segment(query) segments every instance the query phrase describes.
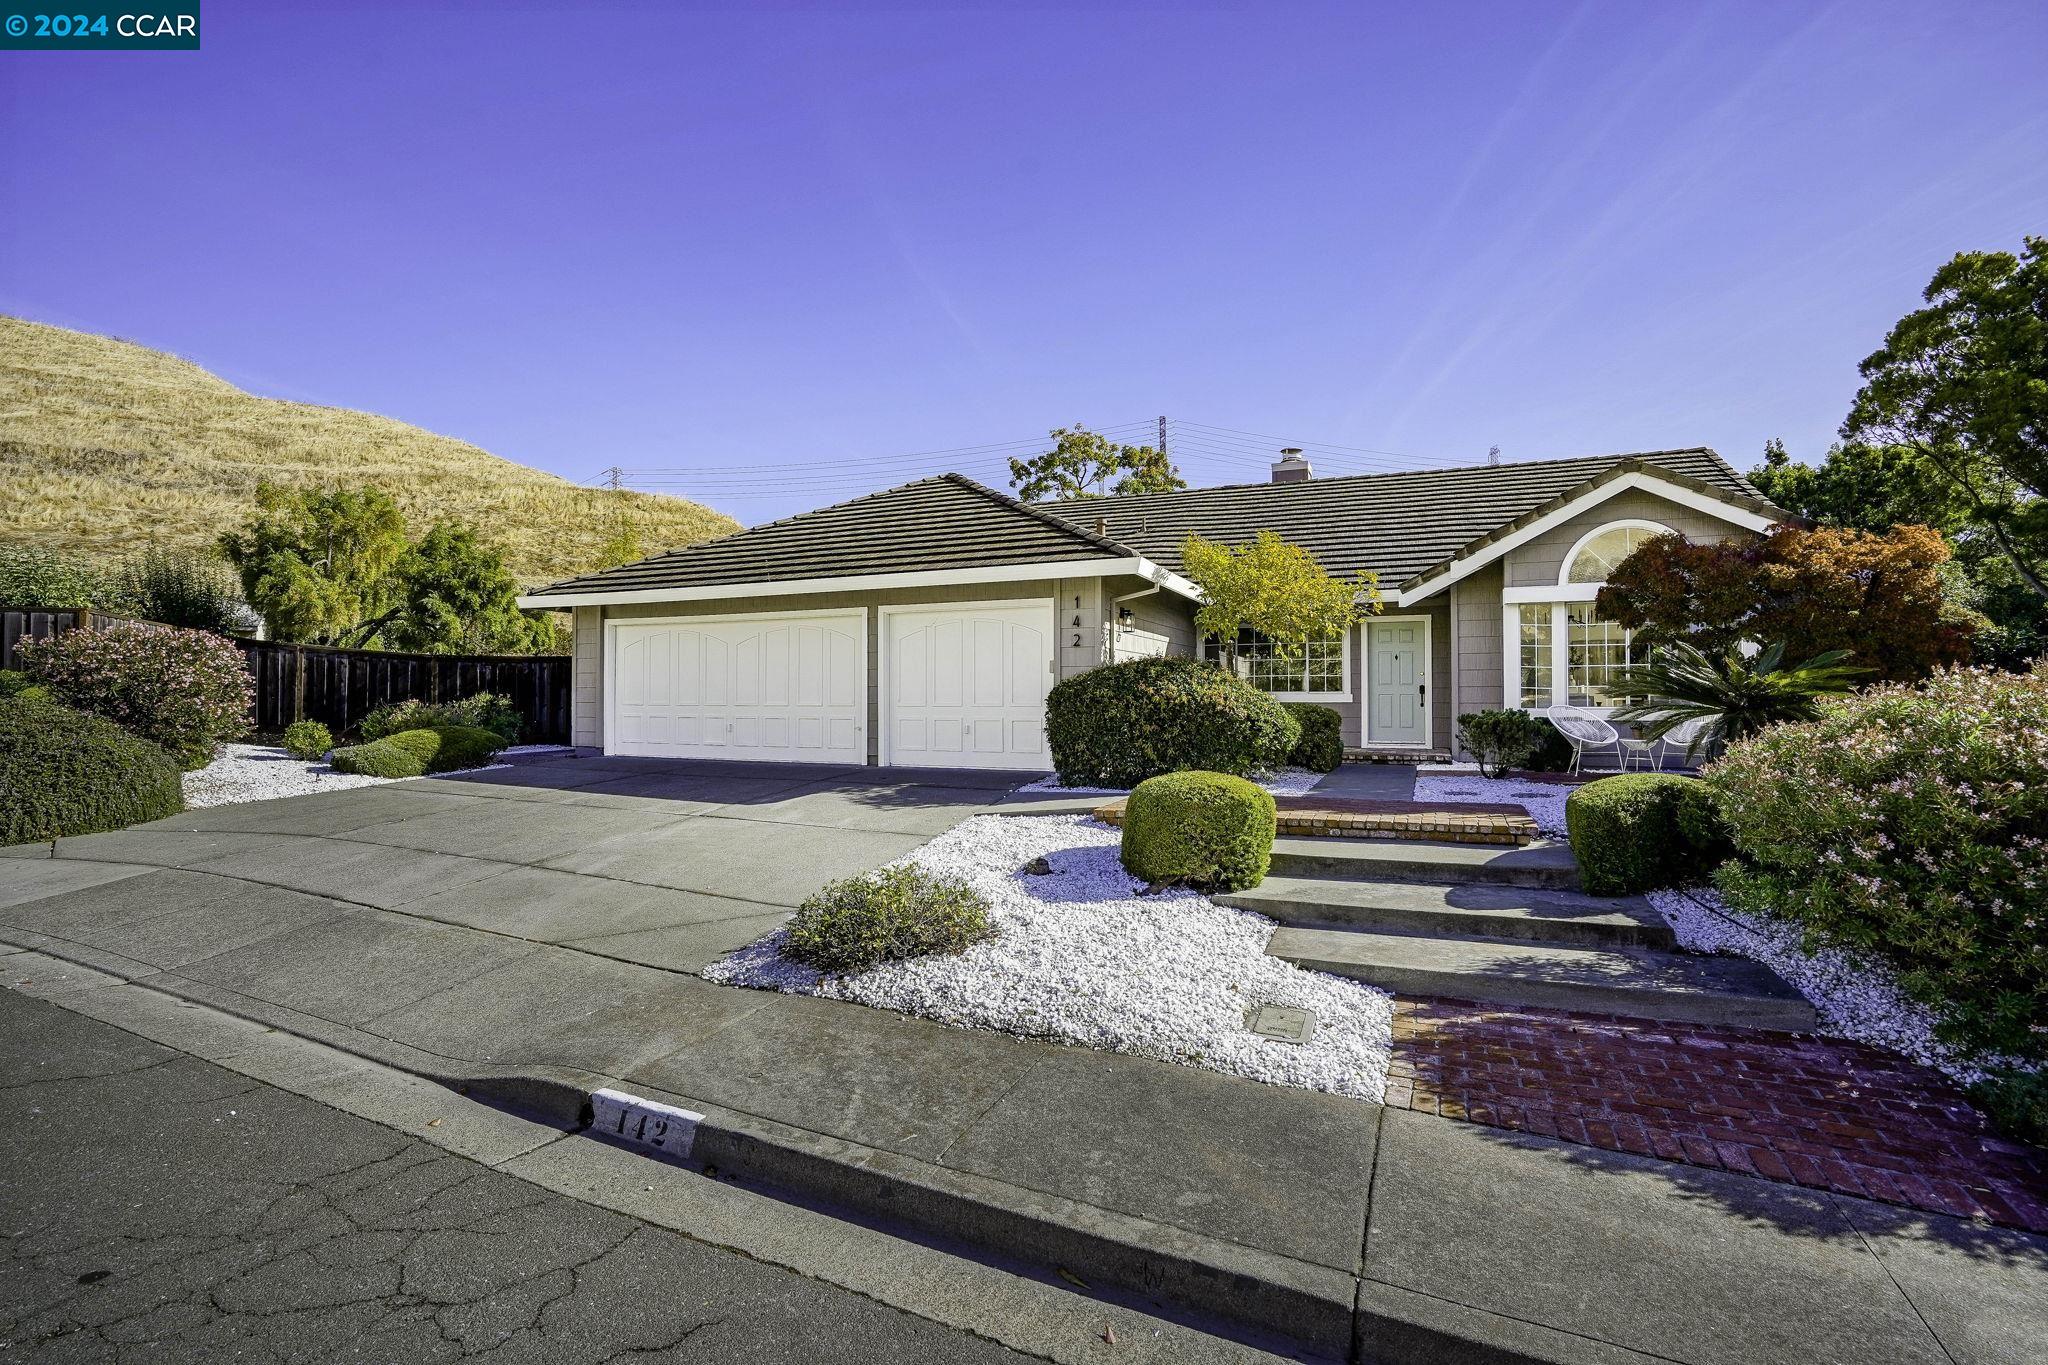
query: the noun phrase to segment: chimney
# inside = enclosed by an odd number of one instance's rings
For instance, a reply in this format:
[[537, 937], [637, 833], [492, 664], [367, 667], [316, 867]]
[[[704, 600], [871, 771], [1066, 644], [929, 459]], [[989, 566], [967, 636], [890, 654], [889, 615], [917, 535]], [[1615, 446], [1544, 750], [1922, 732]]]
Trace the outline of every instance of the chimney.
[[1271, 466], [1271, 482], [1276, 484], [1308, 481], [1313, 476], [1309, 461], [1303, 456], [1301, 449], [1289, 447], [1281, 451], [1282, 459]]

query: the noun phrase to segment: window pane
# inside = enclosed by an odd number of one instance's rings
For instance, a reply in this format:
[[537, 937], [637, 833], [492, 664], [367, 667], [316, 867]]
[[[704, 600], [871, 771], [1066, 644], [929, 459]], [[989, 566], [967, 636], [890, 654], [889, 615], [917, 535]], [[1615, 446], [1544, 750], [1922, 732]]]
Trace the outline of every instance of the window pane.
[[1543, 710], [1553, 703], [1551, 643], [1552, 639], [1551, 606], [1538, 604], [1522, 607], [1520, 614], [1520, 707]]
[[1660, 532], [1638, 527], [1618, 527], [1600, 533], [1586, 544], [1573, 559], [1568, 569], [1566, 581], [1574, 584], [1603, 582], [1609, 577], [1611, 570], [1643, 543]]
[[[1343, 689], [1344, 642], [1341, 635], [1312, 640], [1290, 657], [1277, 650], [1272, 641], [1248, 631], [1241, 633], [1237, 645], [1238, 673], [1261, 691], [1295, 693], [1340, 693]], [[1222, 662], [1221, 642], [1212, 637], [1204, 640], [1203, 657], [1212, 662]]]
[[1572, 604], [1568, 609], [1567, 646], [1569, 699], [1573, 705], [1608, 707], [1624, 705], [1627, 700], [1612, 687], [1613, 679], [1640, 656], [1630, 632], [1615, 623], [1598, 619], [1591, 604]]

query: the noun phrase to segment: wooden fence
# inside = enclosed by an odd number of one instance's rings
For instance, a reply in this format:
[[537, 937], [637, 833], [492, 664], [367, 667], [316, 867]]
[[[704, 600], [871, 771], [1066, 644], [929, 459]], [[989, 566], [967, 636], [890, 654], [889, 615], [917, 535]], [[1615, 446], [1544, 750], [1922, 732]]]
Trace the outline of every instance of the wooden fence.
[[[274, 732], [299, 719], [320, 720], [338, 733], [352, 729], [368, 712], [386, 703], [411, 699], [427, 702], [453, 701], [484, 691], [508, 696], [525, 720], [522, 743], [569, 743], [570, 737], [571, 660], [564, 656], [482, 656], [419, 654], [347, 649], [236, 639], [254, 681], [256, 698], [251, 723], [257, 731]], [[0, 608], [0, 668], [16, 668], [19, 640], [42, 639], [76, 629], [97, 630], [124, 624], [157, 629], [156, 623], [135, 621], [87, 609]]]

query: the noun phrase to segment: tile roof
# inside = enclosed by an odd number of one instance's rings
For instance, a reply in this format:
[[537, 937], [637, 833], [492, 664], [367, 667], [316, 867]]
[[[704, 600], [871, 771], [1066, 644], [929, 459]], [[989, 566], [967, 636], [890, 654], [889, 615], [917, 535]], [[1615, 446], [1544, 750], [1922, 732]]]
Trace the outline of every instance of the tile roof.
[[1441, 567], [1478, 541], [1630, 462], [1679, 476], [1680, 482], [1771, 514], [1778, 512], [1713, 450], [1693, 448], [1463, 468], [1405, 471], [1183, 490], [1173, 492], [1047, 502], [1041, 508], [1091, 528], [1106, 522], [1105, 534], [1164, 567], [1181, 570], [1179, 546], [1189, 533], [1235, 543], [1268, 529], [1310, 550], [1327, 571], [1344, 576], [1363, 569], [1377, 573], [1383, 588], [1399, 586], [1429, 569]]
[[1097, 558], [1129, 558], [1135, 551], [956, 474], [944, 474], [660, 554], [635, 563], [550, 584], [526, 595], [531, 599], [586, 593], [657, 591], [661, 589], [951, 569]]

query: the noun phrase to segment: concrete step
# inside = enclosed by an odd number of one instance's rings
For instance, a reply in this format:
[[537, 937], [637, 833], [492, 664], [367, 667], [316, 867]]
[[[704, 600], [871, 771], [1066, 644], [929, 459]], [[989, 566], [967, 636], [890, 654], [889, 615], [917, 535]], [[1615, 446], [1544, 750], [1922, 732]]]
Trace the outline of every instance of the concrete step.
[[1642, 897], [1600, 898], [1569, 890], [1479, 883], [1456, 885], [1269, 876], [1256, 888], [1212, 897], [1222, 903], [1255, 911], [1285, 924], [1306, 927], [1362, 928], [1416, 934], [1440, 934], [1604, 946], [1672, 948], [1676, 938], [1661, 916]]
[[1742, 958], [1683, 954], [1646, 948], [1592, 948], [1459, 937], [1431, 937], [1348, 930], [1280, 928], [1269, 943], [1268, 953], [1301, 966], [1361, 980], [1395, 993], [1616, 1014], [1642, 1018], [1798, 1032], [1813, 1031], [1817, 1018], [1805, 999], [1764, 966]]
[[1567, 844], [1542, 840], [1518, 847], [1397, 840], [1354, 840], [1285, 836], [1275, 839], [1269, 872], [1277, 876], [1365, 881], [1405, 881], [1444, 884], [1480, 883], [1572, 889], [1578, 887], [1578, 869]]

